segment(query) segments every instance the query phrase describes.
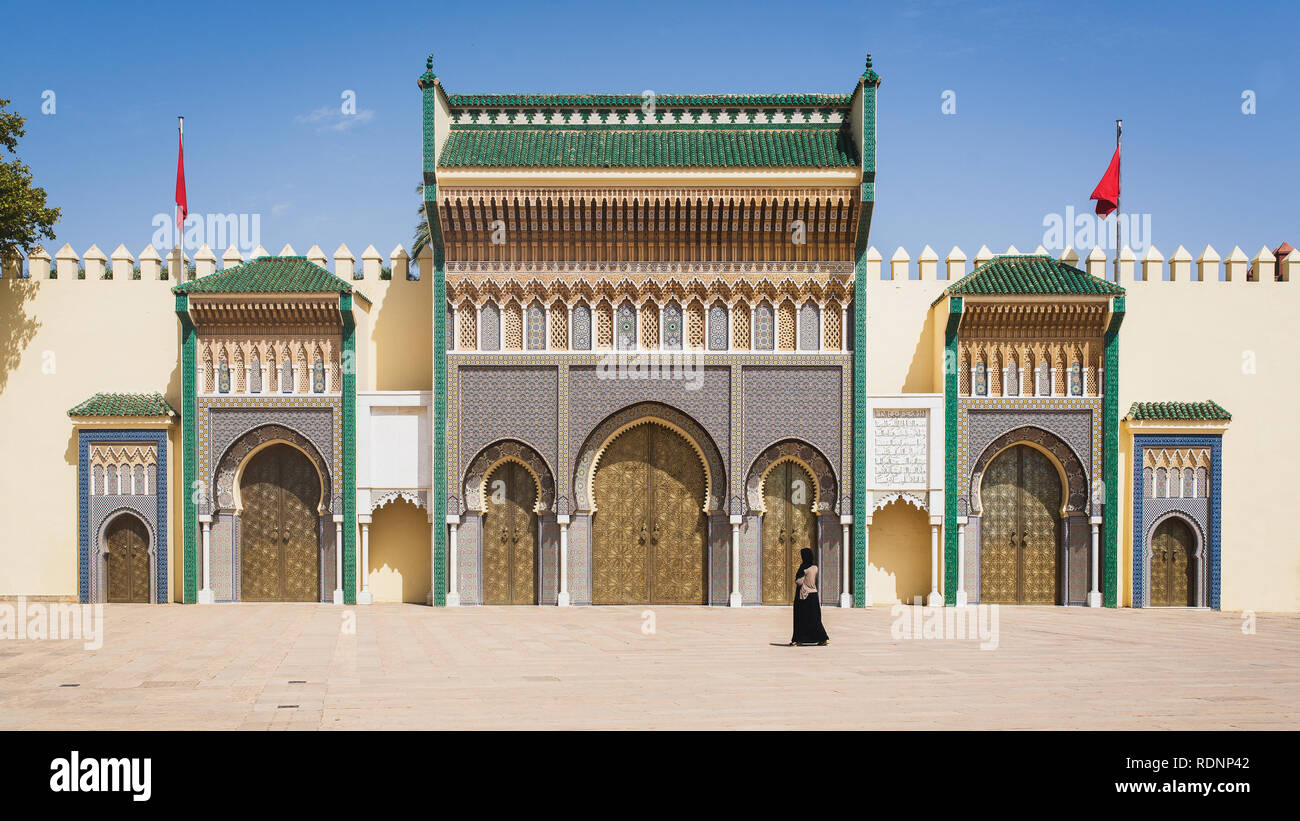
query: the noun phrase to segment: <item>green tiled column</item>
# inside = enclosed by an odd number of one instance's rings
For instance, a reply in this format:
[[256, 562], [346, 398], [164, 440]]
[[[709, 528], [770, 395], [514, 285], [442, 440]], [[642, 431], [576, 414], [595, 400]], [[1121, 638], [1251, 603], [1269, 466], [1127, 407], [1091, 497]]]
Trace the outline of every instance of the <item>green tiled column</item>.
[[175, 310], [181, 323], [182, 415], [182, 482], [181, 495], [183, 570], [182, 597], [183, 603], [195, 603], [197, 591], [197, 489], [195, 485], [197, 478], [197, 432], [196, 427], [197, 405], [197, 339], [196, 330], [188, 314], [187, 295], [181, 294], [175, 296]]
[[343, 324], [342, 331], [343, 361], [352, 365], [343, 367], [342, 382], [342, 448], [344, 543], [338, 548], [344, 550], [344, 575], [343, 587], [345, 604], [356, 605], [355, 586], [357, 563], [356, 448], [356, 362], [355, 323], [352, 312], [352, 294], [340, 294], [340, 308]]
[[1102, 552], [1104, 591], [1103, 604], [1107, 607], [1118, 607], [1118, 575], [1117, 570], [1118, 532], [1121, 524], [1118, 503], [1118, 462], [1119, 458], [1118, 435], [1119, 424], [1118, 409], [1119, 395], [1118, 334], [1125, 315], [1125, 297], [1114, 297], [1111, 319], [1105, 333], [1104, 344], [1104, 376], [1102, 412], [1103, 454], [1103, 479], [1105, 486], [1105, 505], [1102, 532], [1103, 539]]
[[423, 194], [433, 260], [433, 368], [432, 381], [433, 403], [432, 486], [433, 547], [432, 566], [432, 605], [441, 607], [446, 605], [447, 568], [446, 563], [447, 542], [446, 505], [448, 492], [447, 469], [446, 319], [445, 253], [437, 209], [437, 157], [436, 124], [438, 87], [430, 56], [419, 82], [422, 93], [423, 137]]
[[958, 329], [963, 309], [962, 297], [950, 297], [948, 317], [945, 330], [945, 345], [943, 361], [944, 409], [945, 434], [944, 439], [944, 489], [944, 531], [943, 586], [946, 605], [956, 606], [957, 576], [957, 541], [956, 522], [959, 491], [958, 462], [958, 389], [959, 377], [955, 365], [957, 358]]

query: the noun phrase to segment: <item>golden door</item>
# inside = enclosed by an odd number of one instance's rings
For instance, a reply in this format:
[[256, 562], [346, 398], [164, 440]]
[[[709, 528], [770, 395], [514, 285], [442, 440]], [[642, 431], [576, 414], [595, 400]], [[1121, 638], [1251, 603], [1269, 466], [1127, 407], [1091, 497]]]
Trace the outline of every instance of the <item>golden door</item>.
[[677, 432], [651, 423], [626, 430], [605, 449], [592, 486], [597, 507], [593, 525], [593, 602], [600, 604], [706, 604], [706, 563], [707, 525], [702, 510], [706, 489], [703, 469], [693, 447]]
[[1057, 604], [1057, 556], [1059, 549], [1061, 489], [1059, 474], [1046, 455], [1027, 445], [1016, 445], [999, 454], [986, 469], [981, 486], [982, 505], [980, 567], [980, 602], [985, 603], [1024, 604]]
[[1150, 606], [1164, 606], [1189, 607], [1196, 606], [1196, 570], [1194, 558], [1194, 538], [1190, 528], [1185, 522], [1175, 517], [1167, 519], [1157, 527], [1152, 538], [1152, 554], [1150, 574]]
[[491, 472], [486, 483], [486, 510], [483, 525], [482, 572], [484, 605], [537, 604], [536, 558], [537, 546], [536, 487], [531, 475], [526, 468], [516, 462], [506, 462]]
[[241, 599], [247, 601], [320, 601], [319, 481], [316, 469], [304, 454], [289, 445], [273, 445], [255, 454], [244, 471], [241, 486], [242, 512], [240, 524], [240, 561]]
[[764, 605], [785, 605], [793, 602], [794, 578], [801, 561], [800, 555], [803, 548], [812, 549], [816, 555], [816, 524], [812, 509], [813, 480], [806, 470], [796, 463], [787, 461], [776, 465], [767, 476], [764, 486], [764, 497], [766, 505], [762, 526], [762, 596]]
[[108, 603], [148, 603], [150, 599], [150, 559], [148, 553], [148, 533], [144, 524], [135, 516], [125, 514], [117, 517], [110, 525], [105, 535], [106, 553], [107, 598]]

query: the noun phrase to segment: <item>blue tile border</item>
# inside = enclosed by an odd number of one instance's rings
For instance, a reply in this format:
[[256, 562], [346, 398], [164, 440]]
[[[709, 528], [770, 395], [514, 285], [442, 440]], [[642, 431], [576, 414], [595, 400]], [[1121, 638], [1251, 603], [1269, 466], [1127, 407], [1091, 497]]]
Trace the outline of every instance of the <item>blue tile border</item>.
[[1148, 435], [1134, 434], [1133, 439], [1133, 460], [1132, 561], [1133, 607], [1147, 607], [1147, 592], [1145, 588], [1145, 552], [1144, 547], [1143, 508], [1145, 487], [1142, 472], [1146, 449], [1153, 447], [1210, 447], [1211, 453], [1209, 508], [1209, 582], [1208, 591], [1210, 609], [1220, 610], [1221, 574], [1221, 512], [1222, 435]]
[[78, 577], [79, 597], [80, 603], [90, 603], [90, 534], [89, 445], [95, 442], [150, 442], [156, 446], [157, 452], [156, 514], [155, 543], [157, 585], [153, 597], [155, 604], [168, 602], [167, 509], [167, 498], [170, 491], [167, 475], [167, 432], [163, 430], [140, 430], [118, 429], [114, 430], [82, 430], [78, 432], [78, 508], [79, 516], [78, 559]]

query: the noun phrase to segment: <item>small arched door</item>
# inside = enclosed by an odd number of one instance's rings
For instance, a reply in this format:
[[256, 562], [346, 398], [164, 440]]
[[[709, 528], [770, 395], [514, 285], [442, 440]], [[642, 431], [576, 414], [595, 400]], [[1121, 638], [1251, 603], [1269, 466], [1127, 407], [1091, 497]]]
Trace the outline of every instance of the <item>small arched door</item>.
[[801, 561], [801, 549], [808, 548], [816, 552], [816, 522], [813, 513], [813, 479], [805, 469], [792, 460], [778, 463], [768, 474], [764, 484], [765, 511], [762, 526], [762, 595], [764, 605], [788, 605], [793, 599], [794, 577]]
[[110, 603], [148, 603], [150, 599], [150, 559], [148, 551], [148, 531], [143, 522], [133, 514], [125, 513], [116, 517], [105, 531], [107, 592], [106, 600]]
[[242, 512], [240, 526], [240, 599], [247, 601], [320, 601], [320, 537], [319, 528], [320, 480], [314, 465], [301, 451], [287, 444], [274, 444], [256, 453], [244, 470], [241, 483]]
[[1057, 563], [1061, 532], [1059, 513], [1062, 493], [1059, 473], [1046, 455], [1029, 445], [1017, 444], [1008, 448], [993, 459], [986, 470], [981, 485], [982, 511], [980, 565], [980, 603], [1025, 604], [1054, 604], [1058, 602]]
[[537, 545], [536, 486], [531, 474], [524, 466], [509, 460], [501, 464], [488, 475], [485, 486], [485, 508], [482, 551], [483, 603], [489, 605], [534, 604], [538, 603], [536, 565]]
[[1152, 536], [1150, 579], [1150, 606], [1197, 607], [1197, 586], [1195, 552], [1195, 538], [1189, 525], [1178, 516], [1172, 516], [1158, 526]]

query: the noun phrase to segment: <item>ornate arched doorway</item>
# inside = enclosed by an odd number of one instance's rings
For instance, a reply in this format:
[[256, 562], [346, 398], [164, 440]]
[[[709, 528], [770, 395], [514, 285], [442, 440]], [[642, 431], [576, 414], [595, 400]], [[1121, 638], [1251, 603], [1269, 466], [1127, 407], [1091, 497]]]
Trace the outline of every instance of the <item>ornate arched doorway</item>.
[[144, 522], [131, 513], [122, 513], [112, 520], [106, 529], [104, 538], [107, 588], [106, 600], [110, 603], [148, 603], [150, 599], [150, 577], [149, 534]]
[[707, 604], [707, 521], [704, 514], [708, 482], [700, 454], [679, 431], [648, 419], [619, 432], [599, 455], [592, 485], [594, 503], [592, 601], [598, 604]]
[[1024, 443], [1009, 446], [993, 458], [982, 476], [981, 495], [983, 511], [980, 558], [980, 602], [985, 603], [1020, 604], [1056, 604], [1060, 599], [1058, 587], [1058, 558], [1061, 542], [1062, 477], [1055, 464], [1040, 450]]
[[536, 604], [538, 600], [537, 578], [538, 528], [536, 509], [538, 494], [537, 480], [522, 462], [511, 460], [499, 463], [488, 475], [484, 487], [484, 505], [482, 555], [483, 605]]
[[762, 600], [765, 605], [789, 605], [793, 596], [795, 574], [800, 563], [801, 549], [808, 548], [817, 553], [817, 524], [813, 508], [816, 486], [810, 472], [797, 462], [791, 459], [779, 462], [769, 470], [763, 485], [765, 509], [762, 526]]
[[1197, 607], [1198, 580], [1197, 576], [1196, 537], [1191, 528], [1184, 519], [1175, 515], [1167, 518], [1156, 527], [1151, 538], [1150, 585], [1149, 606]]
[[313, 463], [303, 452], [288, 444], [276, 443], [257, 451], [243, 470], [240, 485], [240, 498], [242, 503], [240, 551], [240, 599], [247, 601], [320, 601], [320, 506], [321, 480]]

